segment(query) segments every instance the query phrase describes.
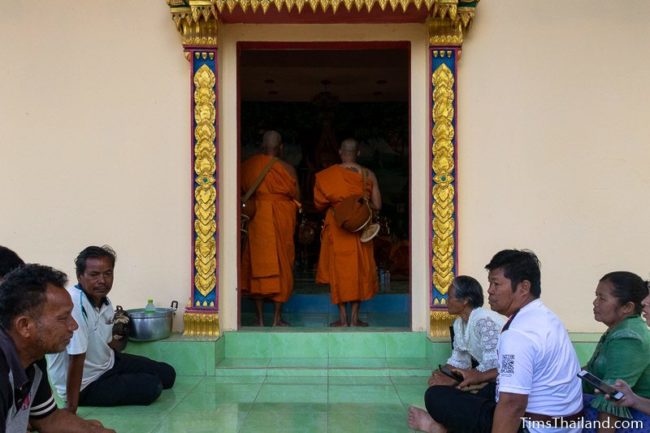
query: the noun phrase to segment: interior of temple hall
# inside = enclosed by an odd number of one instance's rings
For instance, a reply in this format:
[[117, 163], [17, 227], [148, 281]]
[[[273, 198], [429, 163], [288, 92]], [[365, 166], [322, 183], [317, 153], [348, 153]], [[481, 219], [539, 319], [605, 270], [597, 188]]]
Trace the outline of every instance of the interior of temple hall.
[[[361, 152], [357, 162], [376, 173], [383, 201], [381, 213], [375, 217], [382, 227], [373, 244], [379, 279], [379, 295], [364, 305], [362, 314], [375, 326], [408, 328], [410, 322], [409, 163], [409, 46], [394, 47], [384, 44], [311, 44], [307, 49], [304, 45], [285, 46], [281, 49], [251, 45], [240, 46], [238, 76], [240, 107], [240, 159], [244, 160], [259, 151], [262, 135], [266, 130], [278, 130], [282, 135], [284, 150], [283, 158], [297, 170], [302, 211], [295, 235], [294, 294], [284, 307], [288, 322], [294, 326], [319, 327], [328, 326], [332, 314], [337, 314], [329, 300], [329, 287], [325, 284], [316, 284], [315, 272], [320, 250], [320, 232], [324, 215], [315, 208], [313, 202], [314, 179], [316, 172], [339, 162], [339, 142], [352, 136], [361, 142]], [[254, 323], [252, 302], [244, 296], [242, 300], [242, 327]]]

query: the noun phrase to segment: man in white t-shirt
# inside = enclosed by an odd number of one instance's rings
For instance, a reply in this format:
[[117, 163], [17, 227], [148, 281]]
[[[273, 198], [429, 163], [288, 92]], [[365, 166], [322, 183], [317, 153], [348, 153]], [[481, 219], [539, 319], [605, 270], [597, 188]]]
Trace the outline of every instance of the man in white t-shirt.
[[544, 305], [539, 298], [541, 291], [539, 260], [531, 251], [503, 250], [496, 254], [487, 266], [489, 283], [488, 298], [491, 308], [495, 311], [509, 317], [499, 339], [498, 352], [499, 361], [497, 383], [496, 401], [450, 389], [448, 396], [426, 405], [428, 413], [413, 407], [409, 412], [409, 424], [412, 428], [431, 433], [442, 433], [448, 430], [457, 433], [511, 433], [527, 431], [531, 433], [577, 433], [581, 431], [582, 397], [580, 381], [576, 375], [580, 369], [577, 357], [566, 330], [557, 316]]
[[66, 408], [75, 414], [78, 406], [147, 405], [157, 399], [162, 390], [173, 386], [175, 379], [175, 370], [168, 364], [143, 357], [116, 351], [121, 342], [113, 338], [113, 306], [107, 296], [112, 287], [116, 255], [110, 247], [91, 246], [84, 249], [75, 260], [78, 284], [68, 289], [74, 305], [72, 315], [79, 325], [65, 351], [47, 356], [48, 370], [52, 382], [60, 396], [66, 400]]

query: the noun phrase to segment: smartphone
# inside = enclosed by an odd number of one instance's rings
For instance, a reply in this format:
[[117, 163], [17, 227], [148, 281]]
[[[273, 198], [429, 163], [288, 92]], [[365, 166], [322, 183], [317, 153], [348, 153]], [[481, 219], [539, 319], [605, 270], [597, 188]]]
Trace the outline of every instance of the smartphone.
[[439, 364], [439, 371], [445, 375], [461, 383], [464, 379], [464, 377], [460, 374], [456, 372], [453, 372], [452, 370], [445, 366]]
[[604, 382], [599, 378], [595, 376], [586, 370], [582, 370], [578, 373], [578, 377], [583, 380], [590, 384], [603, 393], [609, 395], [612, 399], [617, 401], [623, 398], [624, 394], [616, 389], [610, 385]]

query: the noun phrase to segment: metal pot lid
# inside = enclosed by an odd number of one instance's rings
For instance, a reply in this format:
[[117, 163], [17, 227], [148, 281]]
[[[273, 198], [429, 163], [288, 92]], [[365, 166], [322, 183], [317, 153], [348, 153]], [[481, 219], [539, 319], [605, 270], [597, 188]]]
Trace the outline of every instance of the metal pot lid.
[[133, 318], [141, 319], [152, 318], [159, 318], [166, 317], [173, 314], [175, 311], [175, 309], [169, 308], [164, 308], [158, 307], [153, 311], [145, 311], [145, 308], [131, 309], [127, 310], [127, 313]]

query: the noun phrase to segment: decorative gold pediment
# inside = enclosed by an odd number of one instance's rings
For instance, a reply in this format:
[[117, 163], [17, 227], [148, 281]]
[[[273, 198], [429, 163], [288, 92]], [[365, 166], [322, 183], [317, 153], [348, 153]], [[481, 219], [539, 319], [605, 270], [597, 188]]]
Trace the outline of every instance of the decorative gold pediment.
[[[265, 15], [271, 7], [278, 12], [301, 13], [306, 9], [315, 14], [330, 12], [335, 14], [340, 10], [351, 12], [367, 12], [377, 8], [383, 13], [396, 14], [405, 13], [411, 4], [417, 9], [425, 8], [429, 12], [427, 20], [431, 45], [462, 45], [463, 37], [475, 15], [475, 10], [479, 0], [314, 0], [167, 0], [173, 19], [185, 45], [216, 45], [219, 16], [225, 13], [231, 13], [238, 9], [246, 13], [254, 14], [261, 10]], [[374, 19], [370, 16], [369, 23]]]
[[432, 16], [444, 19], [449, 18], [454, 21], [458, 18], [462, 19], [467, 26], [472, 14], [467, 13], [475, 8], [479, 0], [468, 1], [464, 0], [166, 0], [172, 10], [185, 8], [200, 11], [194, 15], [207, 14], [216, 9], [220, 14], [225, 11], [232, 12], [238, 7], [244, 12], [255, 12], [259, 9], [266, 13], [269, 8], [273, 7], [278, 11], [285, 10], [291, 12], [295, 10], [300, 14], [306, 5], [314, 13], [331, 11], [335, 12], [341, 7], [348, 11], [368, 11], [377, 6], [383, 11], [404, 11], [412, 4], [419, 10], [423, 5], [427, 10], [433, 10]]
[[218, 16], [216, 8], [211, 0], [167, 0], [171, 10], [173, 20], [177, 28], [183, 39], [183, 45], [206, 46], [217, 46]]

